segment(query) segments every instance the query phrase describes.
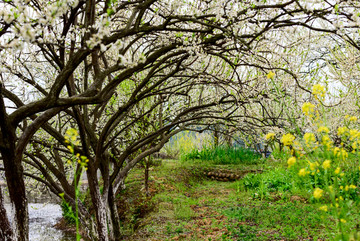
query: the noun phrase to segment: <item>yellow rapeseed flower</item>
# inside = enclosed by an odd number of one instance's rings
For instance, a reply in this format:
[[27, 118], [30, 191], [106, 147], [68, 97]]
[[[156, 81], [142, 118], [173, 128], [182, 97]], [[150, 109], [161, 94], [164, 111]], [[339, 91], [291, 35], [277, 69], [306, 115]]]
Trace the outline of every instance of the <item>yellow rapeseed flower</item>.
[[345, 149], [341, 149], [339, 153], [338, 152], [337, 156], [342, 158], [344, 161], [348, 156], [348, 154], [346, 150]]
[[330, 168], [331, 166], [331, 161], [329, 160], [325, 160], [322, 165], [325, 170]]
[[67, 147], [71, 153], [74, 153], [74, 150], [72, 146], [68, 145]]
[[353, 122], [357, 121], [357, 117], [355, 116], [351, 116], [349, 119], [349, 121], [355, 121]]
[[329, 133], [329, 129], [327, 127], [323, 126], [322, 126], [318, 128], [317, 132], [322, 133], [320, 132]]
[[328, 149], [331, 148], [332, 144], [332, 142], [329, 136], [328, 135], [324, 135], [322, 138], [322, 144], [328, 148]]
[[310, 170], [313, 171], [318, 167], [316, 166], [318, 166], [320, 165], [316, 162], [308, 162], [309, 164]]
[[353, 142], [351, 146], [352, 146], [354, 152], [357, 148], [357, 146], [358, 142], [356, 141], [354, 142]]
[[304, 138], [304, 139], [306, 143], [306, 144], [310, 144], [316, 141], [316, 138], [314, 134], [312, 133], [305, 133]]
[[357, 129], [351, 129], [349, 130], [350, 140], [354, 140], [353, 139], [358, 137], [359, 135], [359, 133]]
[[76, 129], [72, 128], [71, 128], [69, 129], [65, 132], [65, 137], [64, 135], [65, 141], [66, 143], [75, 142], [77, 144], [80, 142], [76, 141], [77, 138], [79, 134], [78, 133]]
[[66, 131], [66, 135], [71, 136], [78, 136], [78, 133], [76, 129], [72, 128], [71, 128]]
[[267, 139], [265, 140], [273, 140], [275, 137], [275, 133], [271, 133], [271, 132], [267, 134], [266, 134], [265, 138]]
[[337, 132], [338, 136], [340, 136], [344, 134], [348, 131], [348, 128], [346, 127], [339, 127]]
[[287, 162], [288, 164], [288, 168], [289, 168], [295, 164], [296, 162], [296, 158], [294, 157], [290, 157]]
[[295, 136], [291, 135], [293, 134], [288, 133], [288, 134], [283, 135], [280, 141], [286, 146], [288, 146], [292, 145], [293, 141], [295, 140]]
[[300, 169], [298, 175], [301, 176], [306, 176], [307, 172], [308, 173], [305, 168], [301, 168], [303, 169]]
[[312, 87], [312, 92], [316, 97], [320, 96], [321, 97], [325, 97], [326, 90], [325, 92], [325, 87], [319, 84], [317, 84]]
[[315, 199], [320, 199], [323, 195], [323, 190], [319, 188], [315, 188], [314, 191], [313, 195]]
[[326, 212], [328, 211], [328, 207], [325, 205], [323, 206], [322, 206], [318, 209]]
[[308, 116], [314, 111], [315, 105], [311, 103], [307, 102], [305, 102], [302, 106], [302, 112], [306, 115]]
[[265, 76], [269, 79], [273, 79], [275, 75], [275, 73], [271, 71]]

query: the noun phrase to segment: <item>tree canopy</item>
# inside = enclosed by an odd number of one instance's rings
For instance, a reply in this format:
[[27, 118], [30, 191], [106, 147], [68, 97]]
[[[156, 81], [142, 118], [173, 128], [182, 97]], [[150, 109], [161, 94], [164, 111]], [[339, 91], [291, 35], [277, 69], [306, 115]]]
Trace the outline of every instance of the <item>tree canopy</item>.
[[[340, 76], [349, 65], [349, 60], [357, 64], [359, 17], [357, 1], [240, 1], [110, 1], [81, 0], [77, 1], [44, 1], [40, 0], [20, 1], [0, 1], [0, 150], [10, 197], [14, 210], [14, 230], [6, 219], [0, 227], [0, 240], [28, 240], [28, 218], [24, 176], [28, 176], [45, 184], [54, 193], [74, 206], [77, 201], [75, 193], [78, 182], [68, 175], [69, 167], [66, 163], [76, 155], [83, 156], [87, 161], [73, 164], [74, 173], [80, 173], [85, 168], [89, 183], [92, 204], [97, 212], [94, 219], [87, 208], [79, 202], [80, 218], [90, 237], [101, 240], [117, 239], [120, 228], [115, 212], [114, 197], [121, 187], [129, 171], [142, 159], [158, 151], [176, 133], [188, 129], [204, 130], [215, 124], [221, 123], [249, 132], [261, 133], [260, 127], [285, 129], [300, 119], [295, 113], [307, 98], [311, 98], [311, 86], [318, 81], [340, 80], [345, 89], [355, 85], [357, 69]], [[71, 128], [78, 130], [72, 139], [66, 131]], [[0, 199], [0, 216], [7, 216]], [[331, 105], [342, 100], [334, 98], [334, 102], [323, 103]], [[344, 91], [349, 95], [358, 93]]]

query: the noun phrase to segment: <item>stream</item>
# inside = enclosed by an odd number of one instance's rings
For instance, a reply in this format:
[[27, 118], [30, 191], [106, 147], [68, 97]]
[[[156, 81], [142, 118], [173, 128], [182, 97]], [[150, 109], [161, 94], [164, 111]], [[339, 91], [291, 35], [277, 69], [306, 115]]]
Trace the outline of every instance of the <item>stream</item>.
[[[65, 233], [63, 231], [55, 229], [53, 226], [57, 223], [62, 216], [62, 213], [60, 205], [48, 203], [30, 203], [28, 208], [29, 212], [29, 237], [30, 241], [72, 241], [76, 238], [73, 235]], [[9, 213], [10, 209], [10, 205], [6, 203], [5, 207]]]

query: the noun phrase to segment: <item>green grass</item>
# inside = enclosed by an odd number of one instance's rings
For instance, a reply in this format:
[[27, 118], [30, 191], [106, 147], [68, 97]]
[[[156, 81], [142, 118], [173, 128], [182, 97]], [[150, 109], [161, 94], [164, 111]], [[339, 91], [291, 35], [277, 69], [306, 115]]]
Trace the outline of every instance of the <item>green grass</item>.
[[[337, 222], [318, 208], [324, 204], [325, 200], [321, 202], [312, 200], [312, 194], [296, 175], [282, 162], [268, 161], [261, 165], [264, 173], [248, 174], [244, 179], [233, 182], [221, 182], [199, 177], [194, 169], [209, 165], [201, 162], [188, 162], [164, 161], [162, 167], [155, 167], [151, 173], [150, 187], [157, 189], [151, 201], [155, 203], [155, 208], [137, 221], [137, 229], [127, 235], [124, 240], [180, 240], [296, 240], [329, 240], [336, 239], [337, 231], [336, 227]], [[353, 215], [347, 219], [354, 229], [360, 219], [359, 210], [354, 210]], [[128, 182], [132, 185], [138, 185], [142, 183], [130, 181], [141, 177], [141, 170], [136, 170], [129, 177]], [[225, 166], [236, 170], [250, 166], [243, 164]], [[260, 166], [249, 165], [258, 170]], [[129, 210], [136, 210], [134, 207]]]
[[182, 161], [197, 160], [205, 161], [211, 164], [218, 165], [225, 165], [232, 164], [230, 165], [239, 164], [256, 164], [264, 162], [261, 155], [249, 149], [245, 149], [240, 147], [235, 147], [219, 146], [214, 148], [204, 148], [200, 150], [195, 149], [188, 153], [182, 156]]
[[249, 203], [230, 208], [224, 211], [225, 215], [233, 221], [227, 225], [231, 233], [226, 236], [231, 240], [275, 240], [279, 239], [292, 240], [298, 240], [311, 238], [313, 240], [323, 239], [328, 240], [329, 238], [329, 234], [325, 232], [325, 226], [334, 227], [334, 221], [332, 221], [323, 217], [323, 213], [309, 204], [290, 202], [277, 202], [271, 203], [253, 200], [250, 205]]

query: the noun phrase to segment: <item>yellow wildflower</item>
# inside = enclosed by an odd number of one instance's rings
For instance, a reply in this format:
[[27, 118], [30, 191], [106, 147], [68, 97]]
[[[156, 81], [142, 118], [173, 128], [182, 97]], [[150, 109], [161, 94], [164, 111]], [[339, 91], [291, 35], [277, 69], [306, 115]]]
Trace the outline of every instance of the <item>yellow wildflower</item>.
[[346, 150], [345, 149], [341, 149], [337, 155], [337, 156], [342, 158], [343, 160], [348, 157], [348, 154]]
[[304, 139], [306, 143], [307, 144], [308, 144], [312, 143], [316, 141], [316, 138], [314, 134], [312, 133], [305, 133], [304, 138]]
[[307, 102], [305, 102], [302, 106], [302, 112], [306, 115], [308, 116], [314, 111], [315, 105], [311, 103]]
[[329, 136], [328, 135], [324, 135], [322, 138], [322, 144], [325, 145], [329, 150], [330, 146], [331, 148], [332, 142]]
[[329, 133], [329, 129], [327, 127], [323, 126], [322, 126], [318, 128], [317, 132], [322, 133], [320, 132]]
[[343, 177], [344, 175], [344, 173], [340, 173], [340, 177]]
[[339, 220], [343, 223], [344, 223], [348, 222], [344, 219], [341, 219]]
[[321, 198], [323, 194], [323, 190], [319, 188], [315, 188], [314, 191], [313, 195], [315, 199], [320, 199]]
[[320, 165], [316, 162], [308, 162], [310, 167], [310, 170], [313, 171], [315, 170], [317, 166], [318, 166]]
[[305, 168], [301, 168], [303, 169], [300, 169], [298, 175], [301, 176], [306, 176], [307, 172]]
[[357, 121], [357, 117], [355, 116], [351, 116], [349, 119], [349, 121], [355, 121], [353, 122]]
[[349, 190], [349, 186], [347, 184], [345, 187], [345, 191], [348, 191]]
[[68, 145], [67, 147], [71, 153], [74, 153], [74, 150], [72, 146]]
[[340, 136], [344, 134], [348, 131], [348, 128], [346, 127], [339, 127], [337, 132], [338, 136]]
[[265, 138], [267, 139], [265, 140], [273, 140], [275, 137], [275, 133], [271, 133], [271, 132], [267, 134], [266, 134]]
[[350, 140], [352, 140], [357, 137], [359, 136], [359, 134], [358, 130], [354, 129], [351, 129], [349, 132], [350, 136]]
[[66, 133], [67, 136], [78, 136], [78, 133], [76, 129], [72, 128], [71, 128], [67, 130]]
[[335, 171], [334, 172], [336, 175], [340, 173], [340, 167], [337, 167]]
[[322, 165], [325, 170], [330, 168], [331, 166], [331, 161], [329, 160], [325, 160]]
[[283, 135], [280, 141], [286, 146], [288, 146], [292, 145], [293, 141], [295, 140], [295, 136], [291, 135], [293, 134], [288, 133], [288, 134]]
[[[76, 129], [72, 128], [71, 128], [67, 130], [64, 137], [65, 139], [65, 143], [75, 142], [78, 136], [78, 133]], [[77, 141], [76, 144], [78, 143]]]
[[357, 143], [358, 145], [357, 141], [356, 141], [351, 144], [353, 145], [351, 145], [354, 150], [357, 149]]
[[295, 164], [296, 162], [296, 158], [294, 157], [290, 157], [287, 162], [288, 164], [288, 168], [289, 168]]
[[352, 189], [356, 189], [356, 186], [352, 184], [348, 187]]
[[273, 79], [275, 75], [275, 73], [271, 71], [265, 76], [269, 79]]
[[323, 206], [322, 206], [318, 209], [326, 212], [328, 211], [328, 207], [325, 205]]
[[317, 84], [312, 87], [312, 92], [316, 97], [320, 96], [321, 97], [325, 97], [326, 90], [325, 92], [325, 87], [319, 84]]

